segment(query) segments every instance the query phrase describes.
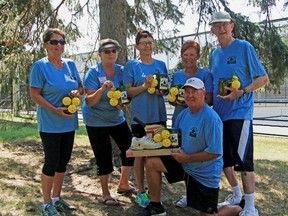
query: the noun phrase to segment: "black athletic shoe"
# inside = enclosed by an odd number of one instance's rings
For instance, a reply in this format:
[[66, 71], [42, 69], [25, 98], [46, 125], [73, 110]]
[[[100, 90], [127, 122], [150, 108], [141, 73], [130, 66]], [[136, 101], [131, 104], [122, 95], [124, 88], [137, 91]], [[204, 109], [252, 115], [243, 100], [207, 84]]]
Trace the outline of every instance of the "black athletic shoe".
[[166, 212], [162, 204], [159, 206], [154, 206], [154, 205], [150, 203], [146, 208], [147, 214], [146, 214], [147, 216], [154, 215], [162, 216], [166, 216]]

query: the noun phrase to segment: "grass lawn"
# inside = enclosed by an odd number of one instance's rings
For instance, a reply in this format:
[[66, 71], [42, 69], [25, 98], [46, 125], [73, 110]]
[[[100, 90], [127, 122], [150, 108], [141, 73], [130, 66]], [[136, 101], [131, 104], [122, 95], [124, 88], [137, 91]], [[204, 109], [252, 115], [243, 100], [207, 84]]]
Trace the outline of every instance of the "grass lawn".
[[[43, 155], [42, 148], [35, 122], [34, 123], [29, 120], [20, 122], [15, 122], [0, 120], [0, 215], [10, 216], [17, 215], [25, 216], [40, 215], [41, 204], [42, 200], [41, 191], [40, 178], [43, 160]], [[134, 203], [135, 195], [123, 196], [117, 196], [122, 205], [115, 207], [111, 207], [107, 208], [102, 202], [100, 184], [96, 174], [92, 151], [87, 137], [85, 128], [82, 123], [76, 135], [74, 150], [68, 168], [62, 195], [70, 202], [79, 209], [73, 215], [97, 216], [112, 215], [110, 216], [139, 215], [143, 210]], [[288, 195], [287, 188], [288, 171], [287, 167], [288, 163], [288, 138], [279, 138], [263, 136], [255, 136], [255, 151], [256, 205], [261, 215], [265, 216], [272, 215], [282, 216], [287, 215], [287, 199]], [[184, 190], [183, 183], [178, 183], [171, 185], [163, 177], [163, 189], [162, 193], [163, 203], [166, 209], [168, 215], [177, 215], [181, 216], [192, 215], [197, 215], [199, 213], [189, 208], [182, 209], [175, 208], [172, 203], [177, 199], [184, 195]], [[230, 193], [230, 189], [224, 176], [221, 181], [220, 200], [222, 200]], [[110, 180], [111, 191], [115, 193], [119, 174], [118, 170], [115, 168]], [[133, 185], [134, 180], [130, 179]]]

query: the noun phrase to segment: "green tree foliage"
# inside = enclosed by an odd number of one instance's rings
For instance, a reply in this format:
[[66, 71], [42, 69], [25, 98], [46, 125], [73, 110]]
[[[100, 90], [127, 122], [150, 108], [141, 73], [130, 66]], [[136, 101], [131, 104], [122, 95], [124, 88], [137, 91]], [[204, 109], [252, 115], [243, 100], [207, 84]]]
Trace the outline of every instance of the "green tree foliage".
[[[282, 29], [274, 26], [270, 19], [270, 9], [276, 2], [276, 0], [251, 0], [247, 1], [247, 6], [253, 6], [258, 7], [260, 12], [266, 14], [266, 19], [262, 22], [258, 24], [252, 23], [249, 18], [235, 13], [229, 9], [229, 5], [226, 0], [139, 0], [129, 1], [121, 0], [121, 3], [126, 5], [120, 9], [127, 16], [117, 16], [116, 19], [125, 19], [127, 27], [123, 31], [131, 41], [134, 41], [134, 34], [139, 28], [146, 29], [152, 32], [157, 41], [156, 46], [156, 52], [174, 52], [175, 48], [180, 48], [179, 40], [176, 39], [170, 40], [165, 39], [175, 37], [179, 32], [178, 27], [183, 24], [182, 20], [186, 12], [185, 9], [190, 7], [193, 14], [197, 14], [198, 19], [192, 21], [199, 24], [195, 30], [196, 34], [202, 26], [206, 26], [210, 19], [212, 13], [217, 10], [225, 10], [235, 17], [236, 25], [234, 33], [235, 37], [247, 40], [254, 45], [271, 78], [271, 82], [269, 86], [270, 90], [277, 90], [281, 84], [284, 77], [287, 76], [287, 43], [285, 44], [280, 36]], [[73, 41], [78, 39], [81, 35], [76, 21], [83, 16], [84, 12], [90, 16], [91, 24], [91, 35], [97, 35], [94, 41], [100, 38], [98, 34], [99, 28], [99, 13], [103, 8], [98, 0], [88, 0], [84, 1], [72, 0], [62, 0], [53, 8], [50, 0], [2, 0], [0, 3], [0, 67], [1, 91], [3, 94], [4, 89], [12, 91], [12, 82], [20, 84], [27, 85], [28, 81], [29, 71], [32, 63], [46, 54], [42, 47], [42, 34], [47, 27], [58, 27], [64, 30], [67, 34], [67, 39]], [[101, 23], [105, 22], [109, 23], [109, 28], [100, 28], [100, 35], [109, 35], [116, 36], [115, 32], [119, 30], [119, 24], [124, 22], [107, 22], [113, 14], [109, 16], [104, 14], [101, 19]], [[69, 23], [65, 23], [60, 19], [59, 9], [65, 5], [70, 11], [71, 15], [71, 19]], [[203, 47], [202, 56], [202, 61], [207, 63], [210, 53], [214, 45], [207, 41], [207, 46]], [[125, 37], [116, 38], [124, 48], [128, 45]], [[101, 1], [104, 5], [109, 3], [109, 7], [113, 7], [115, 2]], [[169, 31], [162, 28], [169, 23]], [[96, 45], [91, 47], [91, 51], [96, 50]], [[122, 52], [125, 57], [121, 59], [127, 59], [126, 53]], [[287, 0], [284, 5], [287, 7]]]
[[[58, 10], [64, 2], [63, 0], [58, 8], [54, 9], [52, 7], [49, 0], [5, 0], [0, 2], [0, 71], [1, 69], [0, 78], [0, 90], [1, 94], [7, 96], [11, 95], [11, 100], [18, 96], [21, 92], [21, 101], [17, 99], [17, 105], [24, 109], [29, 107], [29, 97], [27, 89], [29, 80], [29, 73], [31, 65], [34, 61], [44, 56], [45, 56], [45, 51], [42, 47], [42, 34], [47, 27], [58, 27], [63, 29], [70, 35], [74, 35], [74, 39], [79, 33], [69, 25], [65, 26], [62, 21], [58, 17]], [[17, 86], [17, 88], [11, 87], [13, 86]]]
[[277, 27], [271, 22], [270, 17], [270, 13], [271, 7], [276, 4], [276, 0], [249, 0], [249, 3], [255, 6], [260, 8], [262, 13], [266, 14], [266, 19], [258, 23], [251, 23], [248, 17], [244, 16], [240, 14], [236, 14], [228, 8], [228, 6], [224, 4], [224, 9], [228, 12], [234, 17], [236, 18], [235, 22], [235, 26], [234, 33], [235, 37], [249, 41], [255, 48], [259, 57], [267, 71], [270, 79], [270, 83], [266, 87], [267, 90], [277, 92], [280, 88], [280, 87], [284, 82], [284, 77], [287, 77], [288, 73], [288, 46], [284, 42], [281, 36], [282, 30], [283, 32], [283, 27]]
[[[247, 7], [251, 5], [255, 7], [258, 7], [261, 13], [266, 14], [266, 19], [259, 23], [252, 23], [249, 19], [249, 17], [238, 14], [231, 11], [228, 4], [225, 0], [213, 1], [196, 1], [190, 0], [188, 4], [197, 5], [195, 10], [193, 10], [199, 14], [198, 26], [203, 22], [208, 23], [212, 14], [215, 10], [219, 10], [219, 7], [224, 8], [235, 20], [234, 36], [237, 38], [249, 41], [255, 48], [259, 57], [267, 71], [270, 78], [270, 82], [266, 88], [267, 90], [277, 92], [284, 81], [284, 77], [287, 77], [288, 73], [288, 47], [282, 34], [285, 29], [287, 29], [287, 25], [282, 27], [275, 26], [270, 19], [271, 11], [271, 7], [276, 4], [276, 0], [248, 0]], [[202, 47], [201, 65], [208, 65], [209, 56], [215, 47], [207, 41], [206, 46]], [[287, 7], [288, 0], [286, 1], [283, 7]], [[176, 66], [179, 67], [181, 63]]]

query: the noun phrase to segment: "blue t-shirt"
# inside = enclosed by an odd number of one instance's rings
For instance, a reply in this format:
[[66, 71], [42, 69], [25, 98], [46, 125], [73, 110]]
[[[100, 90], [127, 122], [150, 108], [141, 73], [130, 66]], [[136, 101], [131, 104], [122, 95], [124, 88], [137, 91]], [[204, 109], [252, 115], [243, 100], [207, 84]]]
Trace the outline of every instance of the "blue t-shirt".
[[187, 154], [191, 154], [200, 152], [204, 151], [208, 153], [215, 154], [221, 154], [221, 156], [209, 161], [201, 162], [186, 163], [182, 163], [182, 166], [186, 173], [190, 175], [202, 184], [208, 187], [213, 188], [218, 188], [221, 176], [223, 165], [222, 154], [223, 154], [222, 146], [223, 126], [222, 121], [214, 110], [206, 104], [198, 113], [194, 114], [191, 113], [189, 108], [184, 109], [178, 116], [175, 123], [175, 128], [181, 129], [181, 147], [183, 151]]
[[267, 74], [257, 55], [254, 48], [249, 42], [242, 40], [236, 39], [229, 46], [222, 48], [218, 48], [211, 54], [210, 59], [210, 70], [212, 74], [213, 78], [213, 107], [220, 116], [223, 121], [234, 119], [238, 119], [253, 120], [253, 112], [254, 96], [253, 92], [248, 93], [241, 97], [234, 100], [224, 100], [217, 97], [218, 93], [218, 82], [220, 79], [229, 80], [234, 74], [238, 77], [241, 84], [240, 89], [244, 88], [253, 82], [256, 77], [261, 76]]
[[[62, 101], [63, 97], [68, 96], [71, 90], [77, 90], [81, 80], [76, 67], [73, 61], [69, 59], [61, 58], [65, 66], [61, 69], [56, 69], [49, 61], [46, 57], [35, 62], [32, 66], [30, 74], [30, 87], [40, 88], [42, 96], [51, 104], [56, 107], [60, 107], [63, 106]], [[63, 118], [56, 114], [37, 105], [37, 115], [38, 129], [40, 132], [55, 133], [69, 132], [78, 129], [78, 116], [76, 112], [72, 118]]]
[[[124, 122], [125, 120], [123, 111], [116, 108], [110, 105], [108, 97], [106, 93], [112, 89], [107, 89], [103, 94], [99, 102], [95, 105], [88, 107], [85, 99], [82, 107], [83, 121], [85, 125], [93, 127], [100, 127], [115, 126], [120, 124]], [[102, 87], [103, 83], [107, 80], [113, 81], [114, 87], [118, 88], [122, 86], [123, 66], [116, 64], [114, 66], [115, 70], [115, 74], [113, 78], [108, 78], [104, 70], [101, 62], [96, 65], [90, 68], [87, 72], [84, 79], [84, 90], [97, 90]]]
[[[163, 97], [156, 94], [150, 94], [146, 91], [144, 91], [139, 94], [135, 96], [131, 99], [131, 108], [132, 118], [136, 117], [146, 124], [152, 124], [158, 122], [166, 122], [167, 118], [166, 113], [166, 109]], [[125, 66], [124, 71], [123, 83], [131, 85], [132, 87], [136, 87], [144, 84], [147, 75], [153, 75], [157, 73], [167, 75], [168, 77], [168, 72], [165, 63], [161, 61], [154, 59], [153, 64], [144, 64], [137, 59], [129, 61]], [[136, 122], [132, 120], [132, 124], [137, 124]]]
[[[172, 77], [172, 80], [171, 87], [174, 86], [183, 86], [189, 78], [194, 77], [198, 78], [204, 82], [206, 93], [212, 93], [213, 91], [212, 78], [212, 74], [208, 71], [203, 68], [199, 68], [199, 69], [195, 75], [193, 76], [186, 76], [184, 73], [184, 69], [181, 70], [174, 73]], [[184, 107], [180, 105], [176, 104], [175, 107], [172, 118], [172, 127], [174, 127], [175, 122], [178, 115], [185, 107]]]

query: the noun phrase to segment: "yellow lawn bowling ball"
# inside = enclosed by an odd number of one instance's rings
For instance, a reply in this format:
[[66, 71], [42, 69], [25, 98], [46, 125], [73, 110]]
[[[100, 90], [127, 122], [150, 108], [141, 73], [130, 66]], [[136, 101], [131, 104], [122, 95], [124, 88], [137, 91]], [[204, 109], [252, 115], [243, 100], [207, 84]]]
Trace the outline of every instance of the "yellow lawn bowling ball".
[[171, 140], [169, 139], [163, 139], [162, 143], [162, 147], [163, 146], [167, 148], [171, 146]]
[[117, 99], [121, 98], [121, 92], [119, 90], [115, 90], [117, 91], [114, 91], [114, 98]]
[[76, 112], [77, 111], [77, 107], [74, 105], [72, 104], [68, 106], [68, 112], [72, 114]]
[[62, 101], [63, 105], [65, 106], [69, 106], [71, 103], [71, 98], [67, 96], [63, 98]]
[[162, 141], [162, 137], [161, 134], [157, 133], [158, 134], [155, 134], [153, 138], [154, 142], [158, 143]]
[[162, 131], [161, 134], [163, 140], [166, 139], [168, 139], [170, 136], [170, 132], [169, 131], [165, 129], [165, 130]]
[[234, 80], [233, 82], [232, 80], [231, 87], [236, 89], [240, 88], [241, 85], [239, 81], [238, 80]]
[[111, 90], [107, 92], [107, 97], [111, 99], [112, 98], [114, 98], [114, 91]]
[[152, 84], [151, 82], [151, 87], [155, 87], [154, 88], [158, 85], [158, 80], [157, 79], [153, 79]]
[[154, 88], [156, 87], [150, 87], [150, 89], [149, 87], [147, 91], [149, 92], [147, 93], [154, 94], [156, 89]]
[[76, 106], [79, 106], [81, 102], [79, 98], [75, 97], [73, 98], [72, 99], [72, 104]]
[[170, 94], [175, 96], [178, 95], [179, 91], [178, 88], [174, 87], [173, 86], [170, 90]]
[[112, 98], [111, 97], [110, 101], [109, 101], [111, 106], [117, 106], [118, 104], [118, 99]]
[[169, 102], [175, 102], [176, 100], [176, 96], [171, 94], [169, 94], [168, 97], [167, 97]]

